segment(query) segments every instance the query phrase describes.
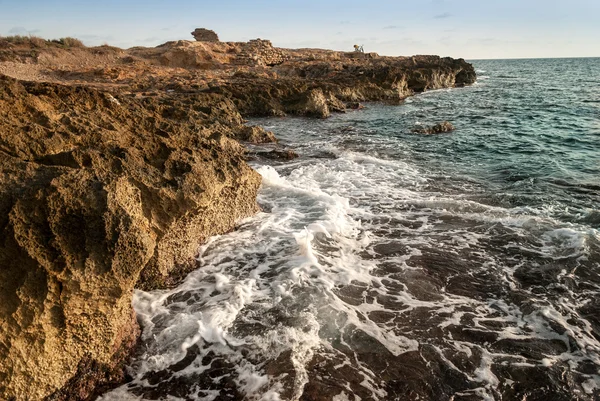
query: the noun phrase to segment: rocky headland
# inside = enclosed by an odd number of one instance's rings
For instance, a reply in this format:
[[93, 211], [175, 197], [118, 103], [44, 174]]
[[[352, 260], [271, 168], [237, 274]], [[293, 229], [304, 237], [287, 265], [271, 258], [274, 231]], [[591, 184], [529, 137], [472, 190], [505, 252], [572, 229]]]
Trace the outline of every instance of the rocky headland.
[[[124, 381], [123, 367], [140, 333], [130, 302], [134, 288], [151, 289], [173, 285], [195, 266], [196, 247], [209, 236], [233, 230], [237, 221], [258, 211], [256, 196], [262, 180], [245, 162], [249, 156], [242, 142], [275, 142], [273, 134], [261, 128], [245, 126], [244, 117], [299, 115], [326, 118], [332, 113], [361, 108], [361, 102], [374, 101], [401, 103], [406, 97], [425, 90], [468, 85], [475, 81], [474, 68], [463, 60], [432, 56], [386, 57], [371, 53], [276, 48], [268, 41], [220, 42], [214, 32], [200, 29], [193, 32], [197, 40], [169, 42], [154, 48], [135, 47], [126, 50], [105, 46], [87, 48], [75, 42], [0, 38], [0, 400], [35, 400], [90, 399], [102, 385]], [[281, 151], [268, 155], [283, 159], [295, 157], [295, 152]]]

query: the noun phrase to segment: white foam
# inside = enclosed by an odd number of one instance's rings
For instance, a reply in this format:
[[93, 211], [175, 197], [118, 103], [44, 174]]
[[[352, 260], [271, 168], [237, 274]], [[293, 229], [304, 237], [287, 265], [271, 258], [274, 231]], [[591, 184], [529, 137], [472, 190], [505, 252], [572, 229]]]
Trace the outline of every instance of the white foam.
[[598, 375], [594, 375], [583, 383], [582, 382], [582, 386], [586, 394], [593, 394], [595, 389], [600, 389], [600, 376]]
[[[532, 244], [518, 242], [505, 245], [553, 259], [584, 257], [589, 250], [590, 235], [597, 235], [579, 226], [559, 223], [541, 211], [492, 207], [455, 195], [432, 191], [427, 173], [409, 163], [348, 150], [329, 149], [337, 158], [305, 161], [279, 167], [261, 166], [257, 168], [264, 181], [258, 198], [268, 211], [243, 221], [237, 232], [211, 238], [199, 248], [198, 261], [202, 267], [190, 274], [180, 286], [170, 291], [135, 292], [133, 305], [144, 328], [142, 338], [149, 344], [145, 354], [134, 363], [134, 385], [145, 387], [144, 374], [167, 368], [198, 348], [196, 360], [177, 375], [199, 374], [210, 368], [201, 362], [209, 353], [222, 357], [236, 366], [231, 375], [239, 390], [250, 399], [280, 400], [285, 385], [291, 385], [292, 399], [299, 399], [310, 374], [308, 367], [315, 354], [333, 357], [337, 366], [352, 367], [373, 399], [386, 400], [387, 394], [376, 374], [366, 363], [358, 363], [358, 355], [340, 355], [338, 345], [351, 349], [343, 334], [359, 330], [393, 356], [420, 349], [420, 340], [414, 333], [400, 331], [394, 322], [370, 318], [380, 312], [403, 318], [416, 311], [426, 311], [434, 327], [444, 333], [444, 348], [436, 347], [441, 358], [450, 369], [460, 370], [444, 352], [448, 348], [477, 361], [473, 369], [463, 372], [476, 388], [463, 393], [491, 400], [501, 381], [493, 372], [493, 366], [499, 359], [520, 367], [592, 360], [599, 364], [600, 349], [589, 322], [573, 324], [569, 317], [577, 314], [577, 306], [569, 299], [525, 313], [519, 307], [503, 300], [473, 298], [447, 293], [443, 284], [425, 296], [412, 292], [400, 274], [411, 271], [422, 272], [426, 267], [410, 262], [431, 248], [459, 258], [462, 250], [479, 259], [478, 269], [498, 272], [498, 280], [508, 280], [512, 291], [522, 290], [513, 276], [519, 265], [505, 266], [481, 249], [481, 242], [493, 236], [484, 230], [498, 226], [520, 239], [534, 233], [538, 241]], [[498, 340], [561, 340], [570, 351], [560, 355], [548, 355], [540, 360], [492, 352], [488, 345], [454, 340], [450, 331], [470, 318], [474, 330], [494, 332]], [[270, 376], [263, 371], [265, 361], [274, 361], [287, 354], [295, 376]], [[385, 257], [376, 254], [375, 247], [393, 240], [406, 248]], [[141, 399], [122, 387], [102, 399]], [[361, 289], [351, 303], [343, 297], [341, 290], [349, 286]], [[201, 390], [190, 399], [218, 399], [218, 392]], [[334, 396], [339, 400], [351, 399], [352, 389], [348, 382], [340, 385], [349, 390]], [[584, 388], [594, 392], [596, 379], [590, 378]], [[382, 260], [394, 266], [391, 272], [382, 272]], [[571, 273], [565, 269], [558, 278], [565, 281]], [[570, 350], [572, 340], [576, 342], [580, 351]], [[556, 324], [565, 330], [560, 335], [555, 331]], [[488, 325], [501, 322], [495, 330]], [[464, 223], [452, 226], [453, 219]]]

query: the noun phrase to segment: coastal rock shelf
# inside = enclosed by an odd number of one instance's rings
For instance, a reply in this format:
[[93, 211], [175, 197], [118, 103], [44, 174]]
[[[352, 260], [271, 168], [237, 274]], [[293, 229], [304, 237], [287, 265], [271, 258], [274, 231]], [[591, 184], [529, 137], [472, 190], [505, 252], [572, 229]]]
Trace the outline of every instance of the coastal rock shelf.
[[269, 41], [237, 42], [178, 41], [151, 48], [38, 48], [32, 53], [32, 44], [13, 45], [0, 42], [0, 322], [0, 399], [34, 400], [49, 399], [89, 399], [100, 385], [123, 381], [123, 367], [140, 332], [130, 303], [134, 288], [149, 289], [173, 285], [195, 266], [196, 247], [209, 236], [233, 230], [237, 221], [258, 211], [256, 197], [261, 177], [245, 163], [246, 151], [237, 140], [274, 141], [273, 135], [259, 127], [247, 128], [241, 116], [280, 116], [288, 114], [324, 117], [365, 101], [399, 102], [418, 91], [472, 84], [476, 76], [472, 66], [464, 61], [433, 56], [383, 57], [313, 49], [275, 49]]

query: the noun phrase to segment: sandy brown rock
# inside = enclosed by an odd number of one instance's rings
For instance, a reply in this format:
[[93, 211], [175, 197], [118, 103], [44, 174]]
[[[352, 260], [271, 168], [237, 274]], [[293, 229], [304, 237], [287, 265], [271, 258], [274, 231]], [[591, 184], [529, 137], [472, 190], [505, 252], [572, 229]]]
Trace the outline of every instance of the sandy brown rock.
[[147, 288], [159, 286], [178, 265], [187, 262], [195, 254], [198, 244], [209, 236], [231, 230], [237, 220], [257, 212], [256, 197], [261, 177], [243, 162], [244, 149], [226, 135], [240, 122], [238, 113], [230, 114], [230, 102], [215, 95], [177, 99], [136, 99], [119, 97], [89, 89], [17, 82], [0, 77], [0, 233], [0, 399], [37, 400], [49, 395], [66, 384], [82, 363], [92, 363], [109, 373], [119, 361], [114, 358], [135, 341], [138, 329], [131, 308], [132, 291], [142, 274]]
[[196, 41], [213, 42], [219, 42], [219, 39], [217, 34], [212, 30], [207, 29], [203, 28], [197, 28], [191, 33], [194, 38]]
[[278, 142], [273, 132], [266, 130], [260, 126], [242, 126], [235, 134], [234, 132], [234, 137], [239, 140], [252, 143], [271, 143]]

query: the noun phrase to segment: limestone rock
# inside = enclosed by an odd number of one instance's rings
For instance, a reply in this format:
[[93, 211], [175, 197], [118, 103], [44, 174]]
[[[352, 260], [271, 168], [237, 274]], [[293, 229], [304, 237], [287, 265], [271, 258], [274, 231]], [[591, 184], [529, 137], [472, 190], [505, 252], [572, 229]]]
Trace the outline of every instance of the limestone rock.
[[426, 134], [435, 134], [449, 132], [453, 131], [455, 128], [451, 123], [447, 121], [442, 121], [444, 122], [438, 123], [430, 127], [418, 128], [413, 129], [413, 132], [417, 133]]
[[194, 37], [196, 41], [209, 42], [219, 42], [219, 39], [217, 34], [213, 31], [208, 29], [202, 28], [197, 28], [192, 32], [191, 33], [193, 37]]
[[346, 104], [346, 108], [354, 110], [359, 110], [364, 109], [364, 105], [363, 105], [359, 102], [349, 102]]
[[235, 138], [242, 141], [254, 143], [271, 143], [278, 142], [273, 132], [265, 130], [263, 127], [257, 126], [243, 126], [238, 132]]
[[261, 151], [253, 153], [254, 155], [268, 159], [275, 160], [292, 160], [300, 156], [294, 151], [289, 149], [285, 150], [274, 149], [270, 151]]
[[[0, 399], [37, 400], [55, 394], [54, 399], [86, 398], [98, 380], [114, 380], [128, 351], [136, 340], [138, 329], [131, 306], [133, 287], [154, 288], [168, 282], [169, 274], [194, 258], [199, 243], [208, 236], [232, 230], [237, 220], [257, 212], [256, 197], [261, 177], [244, 162], [244, 151], [238, 143], [227, 137], [240, 117], [224, 118], [231, 103], [219, 96], [207, 94], [183, 99], [157, 98], [138, 100], [121, 96], [116, 97], [96, 90], [48, 84], [24, 83], [0, 77], [0, 343]], [[59, 395], [65, 385], [77, 394]]]
[[293, 114], [321, 118], [326, 118], [330, 116], [330, 111], [327, 98], [321, 89], [313, 89], [309, 91], [300, 93], [296, 99], [291, 101], [289, 105], [288, 104], [285, 110]]

